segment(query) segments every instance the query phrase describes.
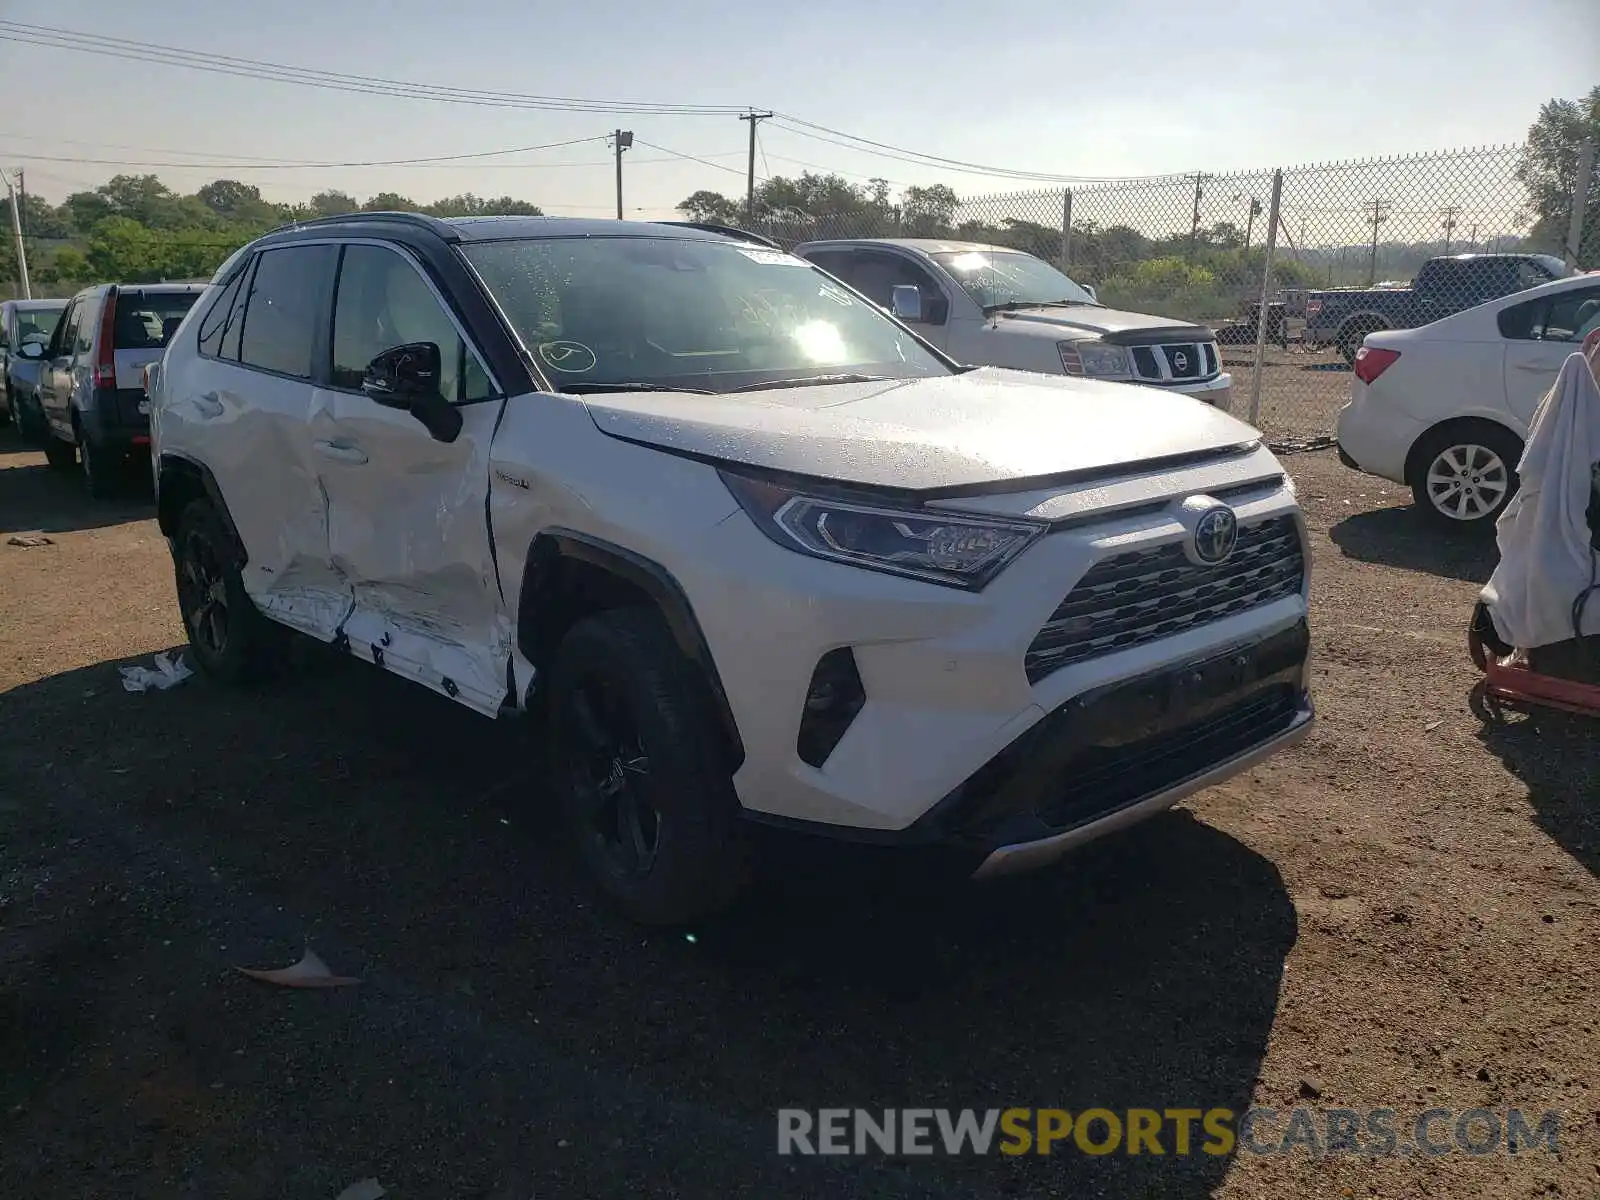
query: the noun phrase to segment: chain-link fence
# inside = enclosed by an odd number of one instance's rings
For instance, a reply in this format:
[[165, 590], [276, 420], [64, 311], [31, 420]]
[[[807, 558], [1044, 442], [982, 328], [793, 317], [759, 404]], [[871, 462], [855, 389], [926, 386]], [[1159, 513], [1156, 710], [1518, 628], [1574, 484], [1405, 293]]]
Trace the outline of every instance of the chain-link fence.
[[[1385, 159], [1214, 175], [1199, 173], [1080, 188], [988, 196], [961, 201], [944, 188], [915, 189], [900, 206], [866, 202], [850, 213], [786, 213], [759, 219], [755, 228], [785, 245], [827, 238], [932, 237], [995, 244], [1025, 251], [1055, 264], [1113, 308], [1208, 325], [1218, 332], [1224, 368], [1234, 376], [1231, 406], [1283, 443], [1327, 438], [1348, 392], [1349, 365], [1367, 332], [1414, 327], [1547, 280], [1570, 269], [1600, 269], [1600, 197], [1577, 185], [1600, 169], [1546, 161], [1528, 147], [1512, 146]], [[1462, 254], [1502, 256], [1441, 262]], [[1257, 320], [1265, 296], [1266, 320]]]

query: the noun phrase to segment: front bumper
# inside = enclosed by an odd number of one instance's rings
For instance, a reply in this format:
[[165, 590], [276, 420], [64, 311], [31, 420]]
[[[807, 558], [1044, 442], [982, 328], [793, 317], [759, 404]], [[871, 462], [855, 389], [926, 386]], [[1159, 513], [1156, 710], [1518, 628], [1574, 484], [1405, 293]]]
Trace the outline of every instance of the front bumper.
[[[1013, 745], [1067, 756], [1039, 777], [1046, 782], [1086, 768], [1073, 752], [1110, 747], [1097, 712], [1139, 712], [1149, 735], [1173, 730], [1121, 693], [1112, 705], [1106, 689], [1205, 662], [1215, 655], [1304, 624], [1306, 589], [1133, 644], [1078, 659], [1031, 681], [1026, 666], [1031, 644], [1062, 601], [1092, 567], [1108, 558], [1180, 544], [1186, 535], [1170, 504], [1159, 501], [1095, 520], [1093, 512], [1121, 492], [1084, 482], [1053, 498], [1030, 492], [1017, 505], [1043, 509], [1076, 503], [1076, 490], [1094, 493], [1094, 503], [1033, 545], [980, 594], [966, 593], [810, 559], [775, 545], [740, 513], [729, 515], [692, 557], [670, 564], [701, 623], [745, 751], [733, 783], [748, 818], [836, 839], [892, 844], [956, 842], [976, 861], [1002, 846], [1050, 837], [1111, 814], [1095, 807], [1024, 822], [1044, 801], [1043, 795], [1017, 799], [1004, 821], [971, 799], [981, 790], [972, 780]], [[1287, 517], [1301, 525], [1293, 494], [1278, 475], [1263, 485], [1240, 483], [1278, 466], [1265, 452], [1187, 471], [1148, 485], [1177, 504], [1184, 496], [1221, 492], [1234, 507], [1242, 527]], [[851, 649], [866, 701], [824, 762], [814, 767], [797, 755], [797, 733], [808, 704], [808, 685], [821, 658], [839, 648]], [[1183, 782], [1181, 776], [1147, 779], [1137, 794], [1105, 789], [1101, 798], [1118, 809]], [[1215, 747], [1197, 769], [1209, 770], [1277, 731], [1267, 731], [1245, 745]], [[1061, 709], [1073, 714], [1071, 737], [1045, 736]], [[1204, 715], [1198, 702], [1172, 700], [1171, 720]]]
[[[1193, 383], [1179, 383], [1160, 385], [1160, 390], [1180, 393], [1190, 396], [1227, 411], [1231, 403], [1232, 379], [1231, 373], [1224, 372], [1211, 379]], [[1146, 386], [1157, 386], [1145, 381], [1134, 381]]]

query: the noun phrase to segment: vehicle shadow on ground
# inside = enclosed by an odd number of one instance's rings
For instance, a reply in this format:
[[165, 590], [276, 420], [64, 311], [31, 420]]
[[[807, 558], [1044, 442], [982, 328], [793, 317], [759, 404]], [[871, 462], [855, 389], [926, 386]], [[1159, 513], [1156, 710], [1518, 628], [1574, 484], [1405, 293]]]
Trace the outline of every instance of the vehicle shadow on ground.
[[86, 493], [80, 473], [52, 470], [42, 460], [27, 465], [0, 461], [0, 533], [32, 532], [63, 533], [95, 529], [150, 519], [154, 514], [152, 487], [143, 479], [132, 475], [120, 495], [102, 500], [91, 499]]
[[1412, 506], [1392, 506], [1356, 513], [1329, 528], [1329, 537], [1345, 556], [1361, 561], [1407, 569], [1480, 584], [1488, 581], [1499, 557], [1491, 529], [1444, 533], [1432, 527]]
[[[74, 819], [85, 829], [129, 829], [133, 842], [177, 846], [185, 856], [344, 953], [337, 965], [371, 979], [365, 1002], [403, 984], [473, 1008], [475, 1021], [530, 1037], [598, 1071], [619, 1073], [678, 1104], [708, 1110], [770, 1148], [779, 1107], [1246, 1109], [1273, 1024], [1284, 961], [1297, 936], [1295, 911], [1273, 864], [1181, 810], [1084, 850], [1061, 869], [983, 888], [874, 855], [818, 857], [810, 844], [768, 850], [797, 872], [759, 885], [731, 915], [693, 931], [644, 933], [597, 906], [550, 818], [538, 753], [525, 729], [486, 720], [382, 672], [317, 649], [285, 680], [237, 692], [196, 677], [165, 693], [125, 694], [111, 662], [59, 675], [0, 695], [0, 746], [27, 791], [81, 797]], [[484, 1151], [479, 1131], [505, 1126], [504, 1097], [452, 1065], [447, 1128], [435, 1097], [396, 1087], [390, 1047], [352, 1027], [315, 1050], [339, 1086], [232, 1098], [262, 1143], [293, 1126], [298, 1155], [341, 1164], [362, 1135], [343, 1098], [353, 1090], [382, 1096], [383, 1128], [432, 1128], [383, 1145], [394, 1177], [427, 1180]], [[942, 1193], [1203, 1195], [1220, 1183], [1232, 1156], [1201, 1153], [1175, 1157], [1169, 1125], [1164, 1156], [1088, 1155], [1065, 1143], [1052, 1157], [931, 1159], [875, 1169]], [[121, 955], [95, 967], [99, 990], [119, 997], [89, 1035], [107, 1044], [181, 1008], [188, 1040], [169, 1052], [202, 1072], [222, 1069], [281, 994], [235, 1011], [220, 1000], [216, 970], [149, 982], [144, 966]], [[264, 939], [243, 912], [213, 911], [188, 898], [180, 918], [145, 937], [225, 943], [239, 963], [293, 961], [302, 946]], [[225, 1138], [197, 1135], [184, 1151], [213, 1179], [233, 1152]], [[115, 1145], [127, 1131], [109, 1103], [96, 1116], [96, 1145]], [[426, 1052], [454, 1061], [448, 1032], [410, 1031], [438, 1043]], [[537, 1153], [513, 1138], [495, 1144], [499, 1159]], [[28, 854], [65, 853], [60, 829]], [[71, 757], [45, 731], [76, 729]], [[658, 1148], [668, 1159], [702, 1151], [669, 1140]], [[592, 1130], [599, 1148], [636, 1130]], [[287, 1035], [273, 1057], [305, 1058]]]
[[1600, 877], [1600, 791], [1600, 724], [1596, 720], [1553, 710], [1532, 708], [1525, 712], [1485, 709], [1480, 693], [1475, 694], [1473, 706], [1483, 724], [1477, 736], [1514, 776], [1526, 783], [1538, 824], [1593, 874]]

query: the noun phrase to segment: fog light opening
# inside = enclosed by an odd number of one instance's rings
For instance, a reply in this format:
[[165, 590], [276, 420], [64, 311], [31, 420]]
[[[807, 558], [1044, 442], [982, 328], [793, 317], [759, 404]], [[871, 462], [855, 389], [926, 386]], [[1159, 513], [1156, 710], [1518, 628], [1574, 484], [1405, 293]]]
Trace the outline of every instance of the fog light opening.
[[852, 650], [845, 647], [830, 651], [820, 659], [813, 673], [806, 697], [797, 740], [797, 752], [802, 761], [815, 768], [822, 767], [863, 707], [866, 699], [864, 689]]

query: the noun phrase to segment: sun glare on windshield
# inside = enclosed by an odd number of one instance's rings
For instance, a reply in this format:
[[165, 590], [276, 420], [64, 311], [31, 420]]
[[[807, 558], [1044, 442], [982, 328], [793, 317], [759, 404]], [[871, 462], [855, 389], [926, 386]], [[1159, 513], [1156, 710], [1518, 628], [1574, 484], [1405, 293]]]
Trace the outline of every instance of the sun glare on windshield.
[[792, 329], [791, 336], [801, 351], [809, 361], [820, 364], [834, 365], [845, 361], [849, 354], [848, 348], [836, 325], [828, 321], [814, 320], [798, 325]]

